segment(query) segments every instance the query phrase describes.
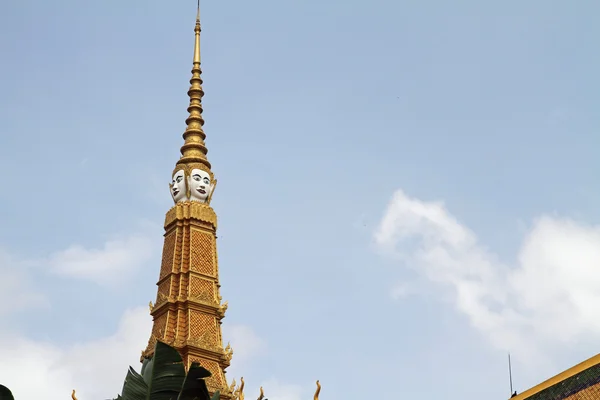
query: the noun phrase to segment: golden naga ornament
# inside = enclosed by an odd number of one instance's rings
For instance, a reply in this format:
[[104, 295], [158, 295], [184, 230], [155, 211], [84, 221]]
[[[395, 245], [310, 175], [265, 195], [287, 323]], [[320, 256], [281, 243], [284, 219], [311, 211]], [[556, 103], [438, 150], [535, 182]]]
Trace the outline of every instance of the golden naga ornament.
[[260, 388], [260, 394], [257, 400], [263, 400], [264, 398], [264, 393], [262, 385]]
[[319, 398], [318, 398], [321, 388], [321, 386], [319, 380], [316, 381], [317, 389], [314, 395], [314, 400], [319, 400]]
[[234, 392], [234, 399], [237, 400], [244, 400], [244, 394], [243, 392], [245, 384], [243, 377], [242, 376], [240, 380], [241, 382], [241, 383], [240, 387]]
[[[224, 355], [227, 362], [230, 362], [233, 356], [233, 350], [229, 343], [228, 343], [224, 350]], [[234, 382], [235, 384], [235, 381]]]

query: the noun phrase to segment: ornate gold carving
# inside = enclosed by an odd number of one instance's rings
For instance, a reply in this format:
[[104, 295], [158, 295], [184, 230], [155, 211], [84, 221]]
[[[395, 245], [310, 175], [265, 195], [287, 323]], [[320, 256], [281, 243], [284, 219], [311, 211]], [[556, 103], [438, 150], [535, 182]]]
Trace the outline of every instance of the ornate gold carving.
[[168, 337], [165, 336], [162, 340], [165, 343], [171, 346], [174, 346], [174, 342], [175, 342], [174, 338]]
[[314, 400], [319, 400], [319, 398], [318, 398], [321, 388], [321, 386], [319, 380], [316, 381], [317, 389], [314, 395]]
[[209, 195], [206, 201], [207, 204], [210, 205], [212, 198], [216, 189], [217, 184], [217, 180], [216, 178], [212, 178], [211, 181], [211, 186]]
[[[219, 307], [219, 304], [213, 299], [204, 299], [200, 297], [189, 297], [189, 300], [193, 301], [193, 302], [201, 304], [212, 307]], [[218, 309], [217, 312], [218, 314]]]
[[165, 228], [169, 226], [176, 221], [181, 221], [191, 219], [196, 219], [196, 220], [211, 224], [216, 230], [217, 226], [217, 218], [215, 212], [209, 205], [197, 202], [186, 201], [184, 202], [178, 203], [171, 208], [167, 213], [165, 219]]
[[189, 289], [189, 297], [195, 299], [203, 300], [209, 302], [218, 304], [215, 298], [215, 289], [214, 284], [212, 281], [195, 276], [190, 276]]
[[228, 343], [224, 350], [224, 357], [225, 361], [229, 364], [233, 356], [233, 350], [229, 343]]
[[175, 254], [176, 236], [176, 232], [171, 232], [165, 236], [163, 250], [161, 266], [160, 272], [159, 279], [163, 278], [171, 272], [172, 272], [173, 268]]
[[142, 351], [141, 360], [145, 359], [143, 358], [148, 358], [152, 356], [156, 342], [160, 339], [154, 334], [152, 334], [149, 340], [146, 350]]
[[153, 308], [153, 310], [158, 308], [162, 306], [164, 304], [168, 302], [168, 297], [164, 294], [159, 292], [157, 295], [157, 300]]
[[154, 308], [154, 306], [151, 300], [149, 303], [149, 311], [151, 314]]
[[244, 400], [244, 394], [243, 392], [245, 384], [243, 376], [240, 380], [241, 384], [236, 388], [236, 383], [235, 378], [229, 388], [229, 390], [232, 395], [232, 400]]
[[226, 300], [226, 302], [219, 306], [218, 310], [217, 311], [218, 314], [220, 319], [224, 318], [226, 310], [227, 310], [228, 306], [228, 302]]
[[223, 308], [223, 306], [220, 307], [218, 302], [213, 298], [209, 298], [209, 296], [204, 296], [204, 295], [189, 297], [181, 296], [176, 299], [173, 297], [168, 297], [161, 293], [156, 297], [158, 297], [157, 301], [154, 305], [151, 312], [163, 306], [165, 303], [178, 301], [183, 302], [189, 300], [206, 306], [213, 307], [217, 307], [217, 314], [220, 319], [224, 318], [224, 314], [227, 307]]
[[167, 327], [168, 314], [164, 312], [164, 314], [158, 316], [154, 318], [153, 330], [152, 335], [162, 340], [164, 337], [165, 328]]
[[168, 299], [170, 296], [170, 281], [168, 280], [164, 280], [166, 281], [161, 282], [158, 287], [157, 298], [156, 304], [158, 305], [159, 304], [164, 300]]
[[210, 340], [210, 334], [211, 333], [207, 332], [201, 336], [197, 338], [191, 338], [186, 341], [186, 345], [210, 351], [217, 353], [221, 353], [223, 351], [220, 345]]
[[165, 228], [177, 219], [177, 205], [178, 205], [182, 203], [178, 203], [168, 210], [165, 217], [165, 221], [164, 226]]
[[239, 388], [234, 392], [234, 396], [236, 400], [244, 400], [244, 394], [243, 392], [245, 384], [243, 377], [241, 377], [241, 384]]
[[257, 400], [262, 400], [264, 397], [264, 392], [262, 386], [260, 388], [260, 394]]
[[214, 277], [215, 275], [216, 264], [215, 259], [215, 238], [212, 234], [203, 232], [197, 229], [190, 229], [190, 271], [197, 272], [209, 276]]
[[75, 397], [76, 392], [73, 388], [72, 393], [72, 400], [77, 400], [76, 395]]
[[218, 336], [217, 333], [217, 323], [216, 325], [215, 317], [205, 313], [193, 310], [189, 310], [189, 337], [199, 337], [204, 338], [211, 343], [216, 344]]
[[196, 202], [189, 202], [189, 218], [195, 219], [206, 222], [211, 223], [216, 229], [217, 225], [217, 218], [215, 213], [213, 209], [208, 205]]

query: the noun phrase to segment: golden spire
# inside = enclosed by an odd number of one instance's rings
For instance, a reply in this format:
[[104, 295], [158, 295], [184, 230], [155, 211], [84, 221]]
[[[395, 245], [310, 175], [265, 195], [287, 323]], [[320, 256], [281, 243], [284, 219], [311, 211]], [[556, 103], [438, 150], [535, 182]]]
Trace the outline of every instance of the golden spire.
[[189, 115], [186, 121], [187, 127], [183, 135], [184, 143], [181, 149], [181, 157], [177, 164], [175, 171], [179, 170], [183, 168], [189, 172], [192, 168], [197, 168], [209, 172], [212, 178], [211, 165], [207, 158], [207, 149], [204, 141], [206, 136], [203, 130], [204, 120], [202, 116], [203, 110], [201, 100], [204, 94], [202, 87], [201, 71], [200, 42], [200, 34], [201, 30], [200, 19], [200, 5], [198, 0], [198, 5], [195, 29], [195, 41], [193, 61], [192, 77], [190, 81], [191, 85], [188, 94], [190, 101], [188, 108]]

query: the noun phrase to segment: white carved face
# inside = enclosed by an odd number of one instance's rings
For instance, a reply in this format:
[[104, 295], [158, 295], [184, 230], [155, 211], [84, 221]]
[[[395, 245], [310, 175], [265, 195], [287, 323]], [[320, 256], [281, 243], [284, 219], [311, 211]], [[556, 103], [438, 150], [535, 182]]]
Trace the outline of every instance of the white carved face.
[[173, 200], [177, 203], [186, 200], [187, 195], [186, 192], [185, 175], [184, 170], [178, 170], [173, 176], [172, 181], [170, 185], [171, 189], [171, 193]]
[[210, 175], [208, 172], [198, 169], [193, 169], [189, 178], [190, 192], [190, 200], [197, 201], [205, 203], [206, 202], [211, 190], [211, 182]]

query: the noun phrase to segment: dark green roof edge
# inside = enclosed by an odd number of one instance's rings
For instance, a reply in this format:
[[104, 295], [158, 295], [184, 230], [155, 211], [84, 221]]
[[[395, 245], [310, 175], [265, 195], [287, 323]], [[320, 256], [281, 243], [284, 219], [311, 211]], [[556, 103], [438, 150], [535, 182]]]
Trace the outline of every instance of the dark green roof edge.
[[582, 371], [575, 375], [553, 385], [527, 398], [526, 400], [562, 400], [576, 393], [600, 382], [600, 363]]

